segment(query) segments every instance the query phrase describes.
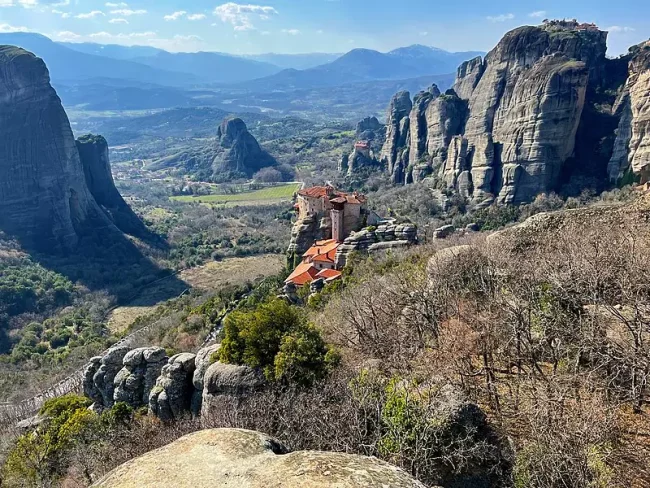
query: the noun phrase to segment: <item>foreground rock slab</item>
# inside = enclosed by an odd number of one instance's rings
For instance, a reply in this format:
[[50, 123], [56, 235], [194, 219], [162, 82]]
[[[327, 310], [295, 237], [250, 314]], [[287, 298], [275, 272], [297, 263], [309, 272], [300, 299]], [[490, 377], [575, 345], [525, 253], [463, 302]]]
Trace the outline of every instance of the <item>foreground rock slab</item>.
[[105, 488], [148, 487], [172, 486], [178, 488], [230, 487], [245, 488], [317, 488], [324, 487], [351, 488], [425, 488], [423, 485], [398, 468], [374, 458], [346, 454], [311, 451], [288, 452], [278, 441], [261, 433], [238, 429], [214, 429], [201, 431], [185, 436], [166, 446], [130, 461], [117, 468], [92, 486]]

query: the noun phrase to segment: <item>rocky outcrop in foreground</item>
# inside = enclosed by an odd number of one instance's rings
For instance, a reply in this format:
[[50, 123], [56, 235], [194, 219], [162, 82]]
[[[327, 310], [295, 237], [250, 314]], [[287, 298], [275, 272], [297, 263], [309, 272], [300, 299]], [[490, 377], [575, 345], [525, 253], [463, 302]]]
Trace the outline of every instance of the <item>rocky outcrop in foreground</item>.
[[[0, 131], [2, 138], [0, 145], [0, 230], [18, 238], [24, 245], [49, 252], [74, 250], [83, 235], [107, 234], [111, 237], [121, 237], [121, 233], [101, 209], [88, 186], [78, 149], [66, 114], [59, 98], [51, 85], [48, 71], [43, 60], [20, 48], [0, 45]], [[102, 186], [117, 193], [111, 181], [105, 180]], [[106, 158], [103, 170], [110, 172]]]
[[[528, 26], [510, 31], [484, 59], [478, 58], [463, 63], [458, 70], [457, 79], [453, 89], [442, 95], [434, 87], [415, 96], [412, 104], [408, 92], [399, 92], [389, 106], [387, 139], [381, 154], [394, 183], [409, 183], [433, 175], [443, 182], [445, 186], [476, 202], [520, 203], [530, 201], [538, 194], [556, 189], [567, 166], [574, 163], [576, 138], [582, 119], [588, 91], [605, 84], [607, 63], [605, 56], [607, 34], [594, 26], [565, 21], [550, 21], [538, 27]], [[643, 90], [639, 88], [636, 92], [636, 108], [642, 106]], [[641, 87], [647, 82], [640, 76]], [[644, 119], [639, 113], [636, 120]]]
[[424, 488], [424, 486], [399, 468], [374, 458], [348, 454], [314, 451], [301, 451], [291, 452], [278, 441], [261, 433], [239, 429], [212, 429], [187, 435], [166, 446], [128, 462], [117, 468], [92, 486], [98, 488], [123, 488], [136, 486], [144, 488], [167, 486], [182, 488], [210, 488], [238, 486], [252, 488], [317, 488], [321, 487], [356, 488]]

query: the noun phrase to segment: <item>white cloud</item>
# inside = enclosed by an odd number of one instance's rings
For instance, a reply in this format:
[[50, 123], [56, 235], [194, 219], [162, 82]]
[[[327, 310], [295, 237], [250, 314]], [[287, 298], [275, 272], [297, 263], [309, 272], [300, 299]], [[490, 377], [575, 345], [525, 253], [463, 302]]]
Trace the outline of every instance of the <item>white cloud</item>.
[[206, 15], [201, 13], [202, 14], [191, 14], [187, 16], [187, 19], [191, 21], [195, 21], [202, 20], [206, 18]]
[[71, 0], [64, 0], [59, 2], [51, 4], [51, 7], [60, 7], [69, 6], [71, 2], [69, 1]]
[[80, 19], [88, 19], [93, 18], [99, 16], [105, 16], [104, 12], [97, 10], [96, 10], [89, 12], [76, 15], [75, 18]]
[[538, 11], [530, 12], [529, 17], [534, 18], [542, 18], [546, 17], [546, 13], [548, 13], [544, 10], [540, 10]]
[[25, 32], [29, 32], [29, 29], [25, 27], [19, 26], [13, 26], [9, 24], [5, 23], [1, 24], [0, 25], [0, 33], [6, 33]]
[[55, 37], [60, 40], [67, 41], [71, 41], [80, 39], [82, 36], [76, 33], [69, 31], [63, 31], [55, 34]]
[[114, 18], [109, 20], [109, 23], [114, 24], [129, 24], [128, 20], [123, 18]]
[[141, 9], [136, 10], [128, 9], [116, 9], [118, 10], [114, 10], [110, 11], [110, 14], [115, 15], [123, 16], [142, 15], [147, 13], [147, 10]]
[[514, 19], [515, 18], [514, 14], [510, 13], [506, 13], [508, 14], [501, 14], [497, 16], [489, 16], [488, 15], [487, 20], [491, 22], [503, 22]]
[[178, 34], [174, 36], [175, 41], [176, 40], [185, 41], [200, 41], [204, 40], [199, 36], [195, 35], [178, 35]]
[[60, 17], [63, 18], [68, 18], [72, 15], [71, 14], [67, 12], [63, 12], [56, 9], [52, 9], [51, 12], [53, 14], [62, 16]]
[[428, 36], [429, 33], [427, 31], [423, 31], [418, 34], [423, 37]]
[[28, 9], [34, 8], [38, 6], [38, 0], [0, 0], [0, 7], [8, 7], [21, 6]]
[[137, 38], [147, 38], [154, 37], [157, 33], [152, 31], [142, 32], [135, 32], [126, 34], [122, 33], [116, 34], [112, 34], [104, 31], [95, 33], [89, 35], [90, 38], [97, 38], [110, 39], [125, 40]]
[[282, 32], [289, 35], [298, 35], [302, 32], [300, 30], [296, 29], [282, 29]]
[[243, 31], [256, 29], [251, 20], [251, 16], [256, 16], [262, 20], [268, 19], [272, 14], [278, 14], [277, 10], [271, 6], [267, 6], [248, 4], [239, 4], [232, 2], [215, 7], [213, 14], [221, 19], [222, 22], [231, 24], [236, 31]]
[[128, 4], [123, 2], [115, 3], [111, 2], [107, 2], [105, 5], [106, 7], [113, 8], [121, 8], [128, 7]]
[[165, 15], [164, 18], [165, 21], [175, 21], [186, 15], [188, 13], [185, 11], [177, 11], [169, 15]]
[[615, 25], [607, 28], [604, 30], [613, 33], [619, 33], [626, 32], [624, 33], [633, 32], [636, 30], [634, 28], [626, 26], [621, 26]]

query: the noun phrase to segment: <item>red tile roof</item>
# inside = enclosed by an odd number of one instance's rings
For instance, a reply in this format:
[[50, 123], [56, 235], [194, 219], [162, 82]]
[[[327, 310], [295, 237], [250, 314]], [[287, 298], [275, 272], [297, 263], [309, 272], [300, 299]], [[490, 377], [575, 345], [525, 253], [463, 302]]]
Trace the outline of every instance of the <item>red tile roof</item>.
[[293, 283], [297, 286], [302, 286], [313, 281], [318, 273], [318, 271], [314, 265], [310, 263], [300, 263], [296, 268], [289, 276], [285, 281], [285, 283]]
[[315, 261], [320, 262], [334, 263], [334, 259], [336, 255], [336, 252], [340, 244], [337, 240], [330, 239], [329, 240], [317, 241], [316, 244], [309, 248], [303, 255], [305, 262], [311, 262]]
[[315, 186], [305, 189], [301, 190], [297, 193], [300, 195], [314, 198], [322, 198], [327, 197], [334, 192], [334, 188], [330, 186]]
[[326, 280], [327, 281], [333, 281], [337, 279], [342, 277], [342, 273], [340, 271], [332, 269], [323, 269], [316, 275], [316, 279], [322, 278]]

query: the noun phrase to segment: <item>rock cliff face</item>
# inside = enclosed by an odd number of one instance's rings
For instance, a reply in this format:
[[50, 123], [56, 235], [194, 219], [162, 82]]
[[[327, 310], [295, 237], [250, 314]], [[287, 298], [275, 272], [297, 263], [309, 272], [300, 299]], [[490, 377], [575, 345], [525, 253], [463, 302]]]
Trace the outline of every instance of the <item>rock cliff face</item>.
[[49, 252], [72, 251], [83, 236], [101, 234], [109, 242], [114, 238], [122, 238], [121, 231], [142, 236], [147, 230], [124, 201], [116, 189], [111, 175], [106, 142], [102, 137], [81, 138], [76, 144], [67, 116], [55, 91], [50, 84], [49, 73], [43, 61], [25, 50], [11, 46], [0, 46], [0, 184], [0, 229], [17, 238], [28, 247]]
[[403, 91], [396, 94], [389, 105], [386, 131], [386, 139], [381, 152], [380, 158], [387, 166], [390, 175], [393, 182], [401, 182], [404, 178], [404, 174], [408, 161], [408, 145], [409, 139], [410, 113], [412, 109], [412, 104], [409, 91]]
[[609, 180], [616, 181], [622, 179], [630, 171], [638, 176], [643, 173], [643, 177], [646, 181], [650, 170], [650, 40], [632, 49], [632, 58], [629, 63], [629, 76], [617, 103], [615, 110], [621, 114], [613, 153], [608, 168]]
[[73, 249], [78, 243], [80, 234], [95, 228], [111, 228], [112, 224], [96, 203], [87, 186], [79, 155], [67, 116], [55, 91], [50, 84], [49, 73], [43, 61], [25, 50], [11, 46], [0, 46], [0, 167], [0, 229], [19, 238], [26, 245], [48, 251]]
[[148, 237], [149, 233], [143, 223], [124, 200], [115, 187], [110, 167], [108, 145], [105, 137], [90, 135], [81, 136], [76, 142], [84, 173], [86, 183], [95, 200], [107, 214], [110, 219], [119, 229], [128, 234], [140, 237]]
[[454, 89], [443, 95], [430, 90], [415, 96], [408, 124], [400, 124], [408, 105], [407, 95], [400, 93], [391, 102], [388, 113], [388, 136], [382, 155], [388, 165], [392, 180], [398, 183], [416, 181], [430, 173], [466, 197], [478, 202], [497, 200], [501, 203], [521, 203], [532, 200], [537, 194], [555, 189], [559, 182], [564, 167], [574, 155], [576, 136], [583, 112], [588, 89], [599, 85], [606, 69], [605, 55], [607, 34], [592, 26], [586, 26], [571, 22], [550, 22], [538, 27], [522, 27], [509, 32], [484, 59], [478, 58], [465, 62], [459, 67]]

